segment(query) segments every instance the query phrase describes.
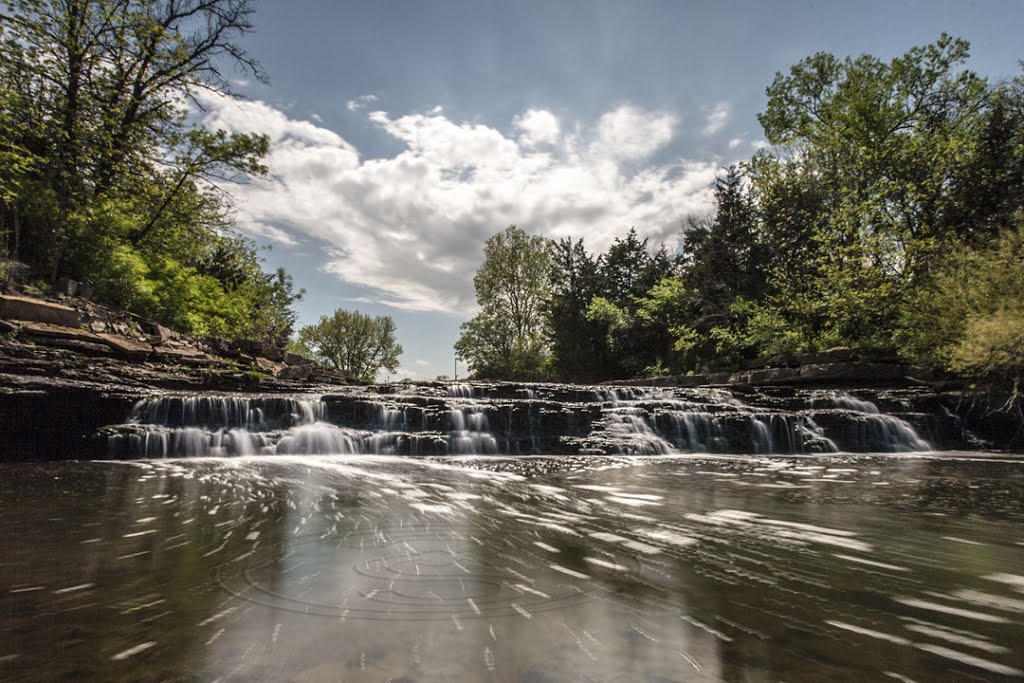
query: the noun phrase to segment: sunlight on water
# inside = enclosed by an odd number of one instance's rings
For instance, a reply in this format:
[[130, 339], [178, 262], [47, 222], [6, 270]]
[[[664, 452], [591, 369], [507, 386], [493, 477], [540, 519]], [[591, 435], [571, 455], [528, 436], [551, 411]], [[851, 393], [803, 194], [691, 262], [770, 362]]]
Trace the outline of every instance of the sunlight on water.
[[[806, 458], [417, 458], [281, 455], [11, 466], [0, 481], [0, 546], [4, 570], [0, 577], [0, 658], [5, 680], [84, 679], [531, 681], [936, 680], [1011, 680], [1024, 676], [1024, 591], [1021, 501], [1024, 460], [957, 453], [951, 457], [819, 456], [812, 466]], [[467, 411], [444, 425], [453, 431], [482, 432], [487, 424]], [[291, 427], [293, 439], [317, 430], [315, 421]], [[838, 490], [830, 474], [851, 482]]]

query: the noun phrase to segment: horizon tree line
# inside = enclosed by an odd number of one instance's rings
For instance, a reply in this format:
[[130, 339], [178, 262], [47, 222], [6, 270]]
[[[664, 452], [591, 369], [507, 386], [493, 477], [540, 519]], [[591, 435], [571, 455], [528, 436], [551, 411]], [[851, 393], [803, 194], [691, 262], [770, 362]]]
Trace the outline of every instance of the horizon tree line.
[[[887, 62], [868, 55], [841, 59], [826, 53], [815, 54], [776, 76], [767, 89], [767, 109], [758, 116], [770, 145], [716, 179], [714, 213], [684, 219], [676, 252], [653, 248], [632, 229], [601, 254], [589, 254], [581, 240], [546, 241], [514, 226], [488, 240], [476, 284], [481, 314], [464, 325], [456, 350], [477, 377], [590, 381], [736, 367], [746, 360], [847, 346], [870, 356], [897, 353], [904, 360], [998, 383], [1010, 391], [1008, 406], [1020, 411], [1024, 366], [1024, 75], [1005, 82], [990, 82], [963, 68], [970, 50], [967, 42], [944, 34], [936, 41]], [[530, 321], [509, 306], [508, 291], [530, 296]]]

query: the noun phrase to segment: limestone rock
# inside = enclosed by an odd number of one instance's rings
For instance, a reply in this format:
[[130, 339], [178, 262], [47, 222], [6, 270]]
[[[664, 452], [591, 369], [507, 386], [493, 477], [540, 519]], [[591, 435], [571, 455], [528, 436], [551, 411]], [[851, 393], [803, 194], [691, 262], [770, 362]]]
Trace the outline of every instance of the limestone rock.
[[73, 297], [76, 296], [79, 290], [79, 284], [77, 281], [67, 277], [62, 277], [58, 279], [54, 285], [54, 292], [61, 295]]
[[194, 348], [182, 346], [159, 345], [152, 348], [158, 355], [184, 359], [187, 358], [206, 358], [206, 354], [199, 350]]
[[20, 333], [21, 337], [52, 339], [69, 339], [93, 343], [103, 343], [102, 339], [94, 333], [79, 328], [45, 322], [23, 320], [20, 325], [21, 329]]
[[234, 341], [233, 345], [236, 349], [244, 353], [262, 357], [276, 362], [280, 362], [284, 360], [284, 350], [277, 347], [269, 343], [257, 340], [244, 339]]
[[281, 370], [278, 374], [279, 379], [294, 380], [301, 380], [305, 381], [310, 379], [315, 372], [313, 368], [307, 366], [295, 365], [289, 365]]
[[147, 356], [153, 352], [153, 347], [148, 344], [118, 335], [102, 333], [98, 335], [100, 339], [120, 355], [128, 357], [142, 358]]
[[177, 335], [171, 330], [158, 323], [146, 321], [139, 326], [153, 339], [152, 344], [163, 344], [173, 339], [177, 338]]
[[877, 363], [863, 363], [850, 362], [846, 363], [815, 364], [802, 366], [799, 370], [799, 377], [801, 382], [858, 382], [883, 383], [902, 380], [905, 375], [905, 367], [900, 365]]
[[260, 371], [277, 377], [286, 366], [283, 363], [277, 362], [259, 356], [255, 358], [255, 364]]
[[81, 326], [81, 314], [73, 308], [29, 297], [10, 295], [0, 295], [0, 318], [11, 320], [29, 321], [73, 328]]
[[840, 363], [849, 363], [855, 361], [859, 358], [860, 354], [857, 349], [846, 347], [836, 347], [819, 352], [803, 354], [797, 357], [801, 365], [827, 364]]
[[285, 351], [283, 359], [285, 363], [290, 366], [311, 366], [316, 364], [316, 361], [301, 355]]

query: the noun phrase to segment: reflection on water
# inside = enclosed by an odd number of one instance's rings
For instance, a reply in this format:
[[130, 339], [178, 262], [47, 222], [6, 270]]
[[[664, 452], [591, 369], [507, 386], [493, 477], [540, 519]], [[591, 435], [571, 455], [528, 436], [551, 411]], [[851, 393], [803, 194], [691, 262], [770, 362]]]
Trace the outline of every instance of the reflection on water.
[[0, 673], [5, 680], [466, 681], [1016, 680], [1024, 675], [1024, 460], [947, 455], [940, 457], [689, 458], [653, 459], [574, 458], [413, 460], [365, 457], [278, 457], [9, 466], [0, 471]]

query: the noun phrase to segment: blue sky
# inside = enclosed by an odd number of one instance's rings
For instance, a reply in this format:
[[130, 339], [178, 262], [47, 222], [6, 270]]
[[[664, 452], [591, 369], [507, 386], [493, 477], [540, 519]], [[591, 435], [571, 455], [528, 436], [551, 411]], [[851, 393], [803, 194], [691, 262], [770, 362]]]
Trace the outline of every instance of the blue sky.
[[995, 80], [1019, 74], [1024, 1], [698, 2], [640, 0], [450, 1], [381, 0], [356, 2], [262, 0], [256, 4], [255, 31], [243, 43], [270, 75], [269, 86], [239, 78], [235, 89], [246, 101], [206, 97], [205, 124], [231, 130], [264, 132], [271, 136], [270, 179], [234, 188], [240, 228], [269, 249], [267, 267], [285, 266], [308, 295], [298, 308], [303, 325], [340, 307], [393, 316], [404, 351], [400, 376], [424, 379], [453, 374], [453, 350], [459, 324], [474, 314], [472, 278], [481, 261], [483, 240], [511, 224], [548, 237], [583, 237], [591, 251], [599, 251], [633, 226], [652, 241], [675, 245], [684, 216], [710, 210], [710, 184], [721, 167], [749, 157], [763, 141], [756, 117], [773, 74], [818, 51], [891, 58], [948, 32], [972, 42], [971, 69]]

